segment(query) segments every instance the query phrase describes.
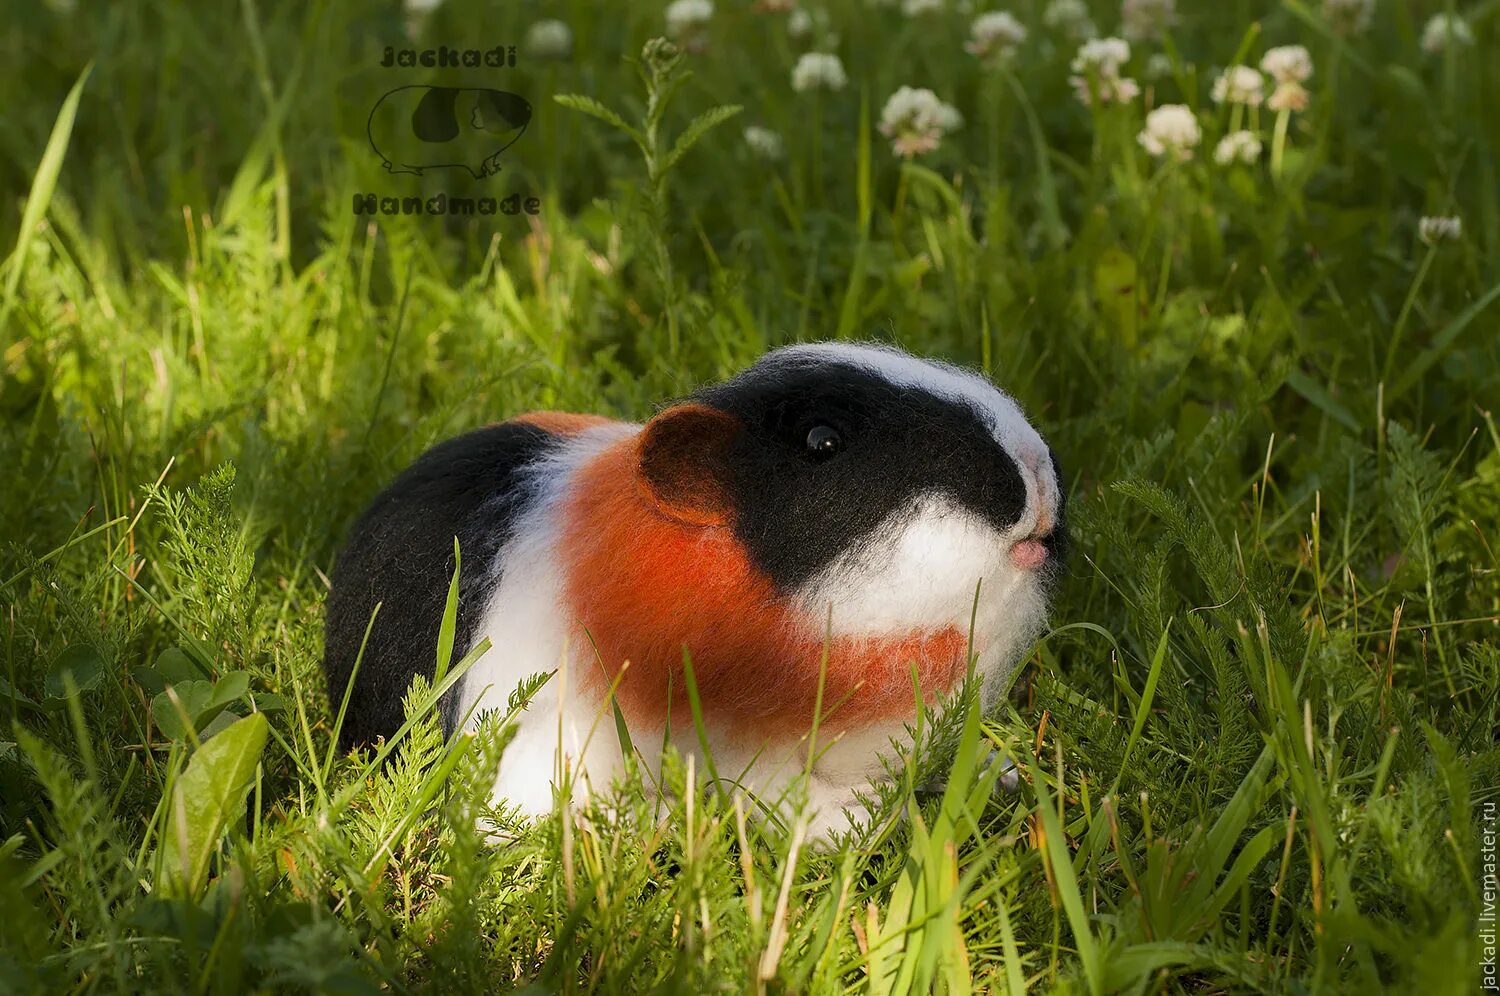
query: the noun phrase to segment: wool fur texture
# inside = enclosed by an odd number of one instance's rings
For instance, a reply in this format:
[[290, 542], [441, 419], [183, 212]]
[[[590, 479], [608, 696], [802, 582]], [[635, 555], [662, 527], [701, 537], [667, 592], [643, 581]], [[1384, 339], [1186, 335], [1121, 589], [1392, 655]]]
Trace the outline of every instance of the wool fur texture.
[[[813, 837], [825, 838], [867, 818], [859, 802], [885, 771], [880, 755], [908, 740], [917, 709], [912, 676], [929, 706], [939, 704], [962, 684], [972, 652], [988, 705], [1002, 695], [1045, 623], [1047, 596], [1061, 569], [1064, 498], [1054, 454], [1011, 398], [978, 374], [878, 345], [830, 343], [779, 348], [742, 373], [666, 407], [644, 425], [558, 412], [526, 414], [434, 446], [377, 498], [353, 529], [334, 572], [328, 615], [325, 665], [333, 697], [343, 695], [377, 603], [342, 734], [345, 747], [370, 742], [400, 727], [400, 698], [415, 674], [431, 674], [457, 537], [462, 556], [455, 657], [488, 636], [492, 644], [442, 704], [447, 726], [497, 706], [529, 675], [556, 671], [520, 718], [518, 733], [502, 760], [494, 801], [532, 815], [550, 811], [562, 783], [578, 794], [606, 787], [625, 764], [609, 716], [611, 691], [649, 770], [665, 737], [686, 754], [701, 751], [688, 705], [685, 660], [689, 658], [714, 764], [777, 812], [804, 796]], [[803, 783], [821, 681], [820, 755]]]

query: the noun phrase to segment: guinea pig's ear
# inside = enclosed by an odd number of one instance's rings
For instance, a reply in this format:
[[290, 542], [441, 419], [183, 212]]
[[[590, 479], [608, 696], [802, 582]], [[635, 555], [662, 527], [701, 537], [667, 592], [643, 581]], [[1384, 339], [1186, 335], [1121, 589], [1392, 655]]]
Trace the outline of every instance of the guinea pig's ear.
[[641, 434], [638, 446], [637, 480], [640, 491], [659, 512], [682, 523], [699, 526], [726, 525], [732, 517], [732, 503], [728, 492], [730, 448], [743, 427], [738, 420], [724, 412], [700, 404], [688, 403], [670, 407], [648, 422]]

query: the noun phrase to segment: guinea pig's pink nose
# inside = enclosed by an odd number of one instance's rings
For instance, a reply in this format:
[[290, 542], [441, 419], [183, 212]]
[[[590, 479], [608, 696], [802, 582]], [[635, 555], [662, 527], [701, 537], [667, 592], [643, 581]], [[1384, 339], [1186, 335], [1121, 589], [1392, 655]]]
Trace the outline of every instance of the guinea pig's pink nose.
[[1031, 570], [1039, 567], [1046, 562], [1049, 553], [1043, 542], [1033, 539], [1027, 539], [1014, 544], [1010, 551], [1010, 557], [1015, 566], [1023, 570]]

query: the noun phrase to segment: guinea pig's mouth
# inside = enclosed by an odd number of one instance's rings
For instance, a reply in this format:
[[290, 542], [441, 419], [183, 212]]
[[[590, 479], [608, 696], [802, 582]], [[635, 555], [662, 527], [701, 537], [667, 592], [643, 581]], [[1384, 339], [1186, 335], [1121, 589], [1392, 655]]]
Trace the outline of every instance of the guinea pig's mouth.
[[1065, 545], [1065, 532], [1059, 527], [1053, 527], [1042, 533], [1036, 533], [1013, 544], [1009, 551], [1009, 558], [1014, 566], [1024, 571], [1038, 571], [1049, 566], [1055, 568], [1060, 567]]

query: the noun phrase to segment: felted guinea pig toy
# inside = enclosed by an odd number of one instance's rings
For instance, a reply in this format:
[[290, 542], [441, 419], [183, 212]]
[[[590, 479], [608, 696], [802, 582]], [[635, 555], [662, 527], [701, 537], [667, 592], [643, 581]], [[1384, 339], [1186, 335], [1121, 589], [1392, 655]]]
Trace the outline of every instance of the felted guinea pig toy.
[[415, 673], [431, 677], [458, 537], [461, 562], [454, 661], [486, 636], [492, 644], [448, 694], [441, 711], [448, 729], [484, 710], [504, 707], [511, 692], [531, 674], [557, 670], [520, 716], [518, 734], [501, 759], [494, 800], [533, 815], [551, 811], [559, 771], [572, 772], [574, 793], [605, 787], [624, 765], [608, 699], [611, 687], [634, 744], [652, 770], [665, 736], [686, 754], [700, 752], [684, 677], [688, 653], [714, 768], [775, 806], [805, 769], [821, 674], [823, 710], [806, 796], [812, 837], [824, 837], [868, 817], [856, 799], [884, 775], [880, 754], [908, 736], [917, 711], [913, 677], [930, 704], [961, 686], [972, 647], [987, 704], [1002, 695], [1044, 624], [1048, 592], [1060, 568], [1064, 498], [1052, 452], [1013, 399], [976, 373], [883, 346], [824, 343], [778, 348], [738, 375], [665, 408], [643, 425], [557, 412], [529, 413], [432, 447], [377, 498], [356, 525], [334, 571], [327, 621], [325, 666], [335, 702], [343, 695], [378, 602], [341, 733], [345, 747], [392, 735], [402, 723], [402, 697]]

